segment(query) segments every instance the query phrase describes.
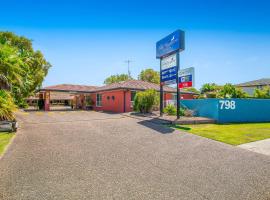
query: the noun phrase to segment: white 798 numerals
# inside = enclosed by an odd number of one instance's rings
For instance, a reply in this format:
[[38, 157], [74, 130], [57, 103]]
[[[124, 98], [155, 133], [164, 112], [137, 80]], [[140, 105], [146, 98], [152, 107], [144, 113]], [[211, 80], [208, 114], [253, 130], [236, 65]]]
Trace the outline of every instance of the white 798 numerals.
[[236, 108], [236, 104], [235, 101], [231, 100], [221, 100], [219, 101], [220, 107], [221, 110], [225, 109], [230, 110], [228, 109], [234, 110]]

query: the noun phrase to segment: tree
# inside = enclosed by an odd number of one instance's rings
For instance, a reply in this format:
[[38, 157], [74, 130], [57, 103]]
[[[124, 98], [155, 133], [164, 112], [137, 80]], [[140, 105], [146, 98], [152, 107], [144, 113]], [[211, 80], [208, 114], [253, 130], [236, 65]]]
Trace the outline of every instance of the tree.
[[236, 87], [229, 83], [228, 83], [224, 85], [220, 91], [219, 90], [218, 96], [222, 98], [247, 98], [248, 95], [240, 88], [236, 88]]
[[150, 68], [144, 70], [142, 70], [138, 77], [139, 80], [141, 80], [153, 83], [159, 84], [160, 82], [160, 74], [159, 72], [154, 70]]
[[18, 36], [10, 32], [0, 32], [0, 73], [4, 76], [8, 83], [11, 87], [11, 93], [13, 97], [16, 104], [23, 107], [26, 103], [25, 102], [25, 98], [33, 94], [36, 89], [40, 87], [51, 66], [49, 62], [47, 62], [42, 53], [33, 49], [31, 40], [24, 37]]
[[257, 98], [266, 99], [270, 99], [270, 87], [268, 86], [269, 87], [265, 87], [261, 89], [255, 89], [254, 92], [254, 97]]
[[202, 94], [209, 92], [213, 92], [217, 90], [218, 86], [214, 83], [207, 83], [203, 85], [202, 84], [202, 88], [200, 90]]
[[118, 74], [116, 75], [112, 75], [109, 77], [105, 79], [104, 84], [108, 84], [117, 83], [122, 81], [131, 80], [132, 78], [127, 74]]

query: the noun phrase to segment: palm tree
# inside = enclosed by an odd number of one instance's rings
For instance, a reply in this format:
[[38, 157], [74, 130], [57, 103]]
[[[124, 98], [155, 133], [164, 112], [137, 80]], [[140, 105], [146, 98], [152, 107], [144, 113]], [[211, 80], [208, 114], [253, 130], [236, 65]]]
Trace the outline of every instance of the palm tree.
[[7, 78], [2, 74], [0, 74], [0, 90], [10, 90], [11, 88], [10, 84], [8, 82]]

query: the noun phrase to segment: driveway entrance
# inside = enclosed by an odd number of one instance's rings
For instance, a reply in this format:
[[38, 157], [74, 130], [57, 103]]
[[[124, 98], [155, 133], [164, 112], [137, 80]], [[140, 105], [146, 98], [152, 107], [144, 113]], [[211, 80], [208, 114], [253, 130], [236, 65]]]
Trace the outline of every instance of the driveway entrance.
[[110, 114], [82, 111], [73, 111], [71, 112], [47, 112], [19, 113], [18, 118], [21, 126], [14, 141], [0, 162], [0, 199], [55, 199], [59, 200], [90, 199], [186, 199], [220, 199], [243, 200], [270, 199], [270, 161], [269, 157], [193, 135], [177, 131], [151, 122], [134, 119], [118, 114]]

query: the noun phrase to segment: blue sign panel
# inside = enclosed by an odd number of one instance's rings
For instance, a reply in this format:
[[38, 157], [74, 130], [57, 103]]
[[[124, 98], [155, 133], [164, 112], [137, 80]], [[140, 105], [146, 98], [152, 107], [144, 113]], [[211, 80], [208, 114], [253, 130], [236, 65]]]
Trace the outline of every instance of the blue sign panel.
[[184, 31], [178, 30], [177, 30], [161, 40], [156, 43], [156, 58], [160, 58], [167, 55], [177, 51], [181, 51], [184, 50], [185, 46], [184, 37]]
[[173, 55], [170, 55], [161, 59], [161, 82], [167, 84], [172, 84], [176, 83], [177, 71], [177, 55], [175, 54], [171, 54]]
[[176, 83], [177, 72], [177, 68], [175, 65], [174, 67], [168, 68], [161, 71], [161, 82], [164, 82], [165, 84], [167, 83], [171, 84]]

